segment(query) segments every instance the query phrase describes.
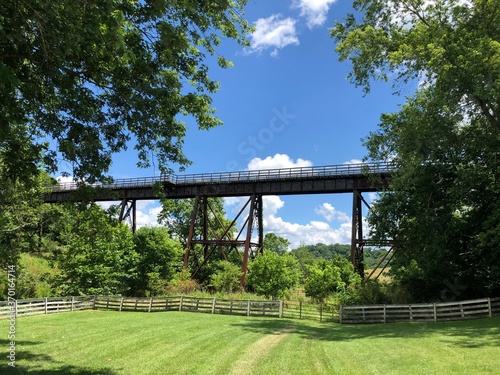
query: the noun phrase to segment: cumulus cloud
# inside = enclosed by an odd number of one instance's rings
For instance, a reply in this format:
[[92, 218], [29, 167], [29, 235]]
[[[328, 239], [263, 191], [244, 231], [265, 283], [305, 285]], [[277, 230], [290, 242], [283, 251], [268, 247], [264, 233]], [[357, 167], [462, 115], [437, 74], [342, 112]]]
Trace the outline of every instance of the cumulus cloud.
[[[157, 219], [159, 214], [161, 210], [161, 205], [158, 201], [154, 200], [138, 200], [136, 203], [136, 224], [137, 228], [145, 226], [159, 226]], [[121, 203], [117, 201], [106, 201], [104, 202], [99, 202], [99, 204], [103, 209], [107, 209], [114, 205], [118, 205]]]
[[269, 156], [263, 159], [257, 157], [251, 160], [248, 165], [247, 169], [250, 170], [274, 169], [283, 168], [305, 167], [309, 167], [314, 164], [310, 161], [299, 158], [295, 161], [285, 154], [280, 154], [278, 153], [273, 156]]
[[281, 49], [289, 45], [299, 45], [300, 43], [297, 36], [296, 25], [296, 20], [289, 17], [284, 19], [281, 14], [276, 14], [266, 18], [260, 18], [255, 23], [255, 31], [252, 33], [250, 49], [246, 52], [251, 53], [259, 53], [272, 48], [271, 55], [273, 57], [277, 57], [279, 49]]
[[323, 204], [315, 209], [314, 212], [326, 219], [328, 221], [332, 221], [334, 220], [340, 222], [348, 222], [350, 221], [350, 217], [345, 213], [341, 211], [336, 210], [331, 204], [327, 203], [323, 203]]
[[311, 28], [318, 26], [322, 26], [325, 22], [327, 18], [327, 15], [331, 5], [338, 0], [294, 0], [291, 7], [300, 8], [300, 15], [306, 18], [307, 26]]

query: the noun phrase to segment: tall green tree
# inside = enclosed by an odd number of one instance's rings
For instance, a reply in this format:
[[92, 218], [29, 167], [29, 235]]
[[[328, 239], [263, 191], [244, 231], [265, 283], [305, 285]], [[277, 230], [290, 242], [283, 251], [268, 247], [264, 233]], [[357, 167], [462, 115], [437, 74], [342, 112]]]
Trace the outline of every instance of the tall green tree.
[[[181, 150], [186, 127], [178, 116], [191, 115], [202, 129], [208, 129], [221, 124], [211, 104], [211, 95], [217, 91], [219, 84], [208, 76], [208, 59], [215, 59], [222, 68], [232, 64], [217, 53], [217, 47], [225, 37], [244, 45], [248, 43], [245, 37], [250, 28], [242, 17], [246, 0], [216, 1], [185, 0], [181, 1], [91, 0], [85, 2], [65, 0], [44, 1], [30, 0], [5, 0], [0, 5], [0, 151], [4, 151], [11, 162], [8, 166], [9, 173], [28, 176], [36, 165], [42, 161], [54, 170], [59, 156], [67, 161], [70, 169], [66, 172], [90, 182], [105, 178], [113, 154], [133, 144], [138, 153], [140, 167], [148, 166], [151, 161], [150, 154], [155, 155], [163, 172], [168, 171], [170, 162], [186, 165], [189, 161]], [[54, 139], [53, 146], [41, 140]]]
[[263, 241], [263, 247], [264, 251], [270, 251], [274, 252], [279, 255], [283, 255], [286, 251], [287, 253], [290, 243], [286, 238], [280, 237], [275, 234], [271, 232], [265, 234]]
[[395, 88], [414, 79], [433, 85], [435, 91], [434, 95], [440, 98], [442, 104], [456, 109], [460, 106], [458, 113], [464, 117], [484, 117], [486, 125], [500, 133], [500, 32], [497, 26], [500, 22], [500, 10], [496, 1], [486, 0], [463, 1], [459, 0], [438, 0], [434, 1], [418, 0], [403, 1], [383, 0], [357, 0], [352, 4], [361, 16], [349, 14], [343, 23], [337, 22], [331, 33], [336, 42], [340, 60], [349, 59], [353, 67], [349, 76], [354, 84], [363, 87], [364, 91], [369, 92], [372, 79], [393, 80]]
[[249, 267], [249, 272], [247, 278], [247, 285], [258, 293], [267, 297], [276, 298], [282, 298], [286, 296], [291, 288], [297, 285], [299, 278], [299, 267], [297, 259], [287, 253], [280, 256], [273, 252], [266, 252], [257, 256], [252, 262]]
[[160, 293], [166, 284], [181, 270], [183, 250], [180, 243], [172, 239], [167, 229], [163, 227], [140, 227], [133, 236], [133, 241], [135, 245], [135, 250], [138, 255], [137, 263], [136, 267], [137, 271], [135, 279], [132, 281], [131, 286], [130, 294], [137, 296], [154, 295]]
[[64, 294], [71, 295], [82, 295], [95, 294], [112, 295], [128, 293], [131, 281], [136, 278], [138, 257], [134, 249], [132, 234], [126, 225], [110, 217], [98, 205], [92, 204], [78, 213], [67, 239], [67, 248], [60, 258], [60, 267], [62, 272], [61, 289]]
[[325, 298], [334, 293], [341, 285], [342, 281], [339, 268], [333, 265], [332, 263], [325, 260], [321, 260], [308, 267], [308, 277], [306, 278], [304, 287], [306, 295], [312, 297], [318, 301], [323, 302]]
[[398, 244], [392, 268], [395, 280], [412, 293], [415, 300], [462, 298], [469, 296], [500, 294], [500, 243], [496, 234], [500, 224], [498, 199], [500, 195], [498, 153], [500, 138], [500, 30], [497, 26], [500, 20], [500, 9], [496, 1], [433, 1], [414, 0], [402, 2], [390, 1], [357, 1], [353, 4], [362, 16], [349, 15], [344, 23], [338, 23], [332, 30], [341, 60], [349, 59], [354, 66], [349, 78], [368, 93], [372, 79], [394, 80], [395, 88], [416, 79], [420, 80], [419, 87], [397, 113], [382, 115], [378, 131], [371, 133], [365, 141], [370, 158], [392, 160], [399, 170], [392, 175], [391, 187], [374, 206], [369, 218], [376, 238], [394, 238]]

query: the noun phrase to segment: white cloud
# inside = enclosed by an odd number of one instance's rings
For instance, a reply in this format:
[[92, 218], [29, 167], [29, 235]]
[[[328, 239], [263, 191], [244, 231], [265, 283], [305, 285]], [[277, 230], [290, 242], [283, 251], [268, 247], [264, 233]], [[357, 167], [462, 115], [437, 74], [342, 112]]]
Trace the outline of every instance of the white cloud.
[[[137, 200], [136, 203], [136, 227], [139, 228], [145, 226], [158, 226], [157, 217], [161, 210], [161, 205], [158, 201], [154, 200]], [[118, 205], [121, 203], [117, 201], [106, 201], [104, 202], [99, 202], [99, 204], [103, 209], [107, 209], [113, 205]], [[129, 219], [125, 222], [130, 224]]]
[[275, 169], [282, 168], [309, 167], [313, 165], [311, 161], [299, 158], [295, 161], [285, 154], [280, 154], [278, 153], [273, 156], [269, 156], [264, 159], [258, 158], [258, 157], [251, 160], [248, 165], [247, 169], [250, 170]]
[[358, 159], [352, 159], [350, 160], [345, 162], [342, 164], [348, 165], [355, 164], [359, 164], [363, 163], [363, 161]]
[[331, 204], [327, 203], [323, 203], [323, 204], [315, 209], [314, 212], [323, 217], [328, 221], [337, 220], [335, 221], [344, 222], [348, 222], [350, 221], [350, 217], [345, 213], [341, 211], [336, 210]]
[[271, 57], [278, 57], [278, 50], [290, 45], [296, 45], [300, 44], [296, 30], [296, 20], [288, 17], [288, 18], [283, 19], [281, 14], [276, 14], [266, 18], [260, 18], [255, 23], [255, 30], [251, 37], [251, 44], [249, 53], [257, 52], [260, 53], [265, 50], [272, 48]]
[[141, 201], [136, 201], [136, 224], [138, 228], [145, 226], [158, 226], [157, 218], [162, 209], [161, 204], [157, 201]]
[[338, 0], [294, 0], [291, 7], [300, 8], [300, 15], [306, 18], [308, 27], [311, 28], [318, 26], [322, 26], [325, 22], [327, 18], [327, 15], [331, 5]]

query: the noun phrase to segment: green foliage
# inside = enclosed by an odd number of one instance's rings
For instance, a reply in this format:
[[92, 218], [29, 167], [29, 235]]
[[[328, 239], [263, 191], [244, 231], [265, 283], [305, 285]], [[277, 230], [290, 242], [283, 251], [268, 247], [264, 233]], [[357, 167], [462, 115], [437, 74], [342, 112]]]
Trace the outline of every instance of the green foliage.
[[130, 294], [136, 296], [152, 296], [164, 292], [167, 281], [168, 283], [180, 269], [182, 265], [182, 258], [183, 250], [180, 243], [171, 239], [167, 229], [162, 227], [142, 227], [137, 230], [133, 237], [133, 241], [135, 246], [135, 250], [138, 255], [136, 267], [137, 271], [135, 279], [131, 283], [131, 287]]
[[271, 232], [265, 234], [263, 241], [263, 247], [264, 251], [270, 251], [274, 252], [279, 255], [283, 255], [286, 251], [287, 252], [290, 245], [290, 242], [286, 239], [278, 236]]
[[60, 264], [62, 273], [61, 288], [66, 295], [87, 295], [92, 294], [115, 295], [127, 292], [131, 279], [135, 279], [138, 256], [134, 249], [132, 234], [127, 226], [110, 218], [105, 213], [101, 208], [93, 204], [80, 212], [71, 229], [69, 235], [67, 248], [60, 258]]
[[191, 275], [188, 270], [183, 270], [176, 274], [173, 279], [168, 286], [168, 292], [171, 294], [181, 294], [185, 295], [193, 293], [201, 290], [201, 285], [195, 280], [191, 278]]
[[47, 297], [53, 296], [57, 293], [56, 288], [56, 281], [60, 274], [60, 271], [49, 261], [43, 258], [26, 254], [22, 254], [19, 265], [16, 269], [17, 276], [16, 291], [16, 298], [21, 299]]
[[362, 18], [348, 16], [344, 24], [337, 23], [332, 30], [341, 60], [350, 59], [354, 67], [349, 77], [368, 92], [371, 79], [395, 77], [394, 83], [399, 86], [418, 77], [421, 85], [397, 113], [382, 115], [379, 130], [370, 134], [365, 141], [371, 159], [392, 160], [399, 170], [391, 178], [391, 191], [384, 193], [371, 209], [369, 221], [374, 231], [371, 237], [379, 239], [394, 239], [398, 245], [391, 266], [391, 272], [402, 295], [411, 292], [414, 301], [440, 300], [448, 285], [458, 283], [453, 298], [488, 296], [500, 293], [500, 256], [497, 232], [500, 219], [497, 198], [500, 193], [498, 153], [500, 140], [500, 29], [491, 26], [500, 22], [500, 9], [495, 2], [484, 0], [465, 2], [450, 0], [428, 2], [364, 1], [355, 1], [355, 9], [362, 11]]
[[254, 290], [257, 294], [261, 294], [273, 298], [282, 298], [287, 295], [288, 291], [298, 283], [299, 279], [299, 272], [298, 261], [294, 257], [287, 253], [280, 256], [273, 252], [265, 252], [254, 259], [250, 265], [247, 280], [248, 286]]
[[394, 77], [396, 86], [418, 77], [434, 87], [443, 104], [455, 107], [460, 103], [462, 107], [461, 115], [465, 118], [469, 116], [482, 116], [496, 132], [500, 131], [500, 89], [500, 31], [491, 25], [500, 24], [500, 9], [495, 1], [487, 0], [479, 0], [472, 2], [465, 2], [457, 0], [442, 0], [434, 2], [418, 1], [407, 2], [379, 0], [356, 0], [353, 7], [363, 15], [359, 23], [355, 16], [349, 14], [344, 23], [337, 22], [330, 35], [338, 42], [337, 49], [341, 60], [350, 59], [353, 68], [349, 76], [355, 84], [363, 87], [367, 93], [370, 88], [370, 80], [374, 78], [385, 80]]
[[210, 285], [218, 292], [222, 292], [233, 293], [233, 292], [241, 289], [240, 283], [242, 274], [241, 267], [237, 265], [227, 261], [219, 261], [218, 264], [218, 268], [210, 277]]
[[[133, 141], [138, 152], [139, 167], [149, 166], [151, 151], [157, 157], [162, 171], [167, 171], [169, 161], [184, 166], [189, 162], [181, 150], [186, 127], [178, 115], [192, 115], [202, 130], [222, 124], [211, 105], [211, 95], [217, 91], [219, 83], [209, 78], [206, 59], [216, 57], [221, 68], [232, 66], [216, 50], [223, 38], [232, 39], [243, 45], [249, 44], [244, 38], [251, 29], [242, 16], [246, 0], [214, 2], [188, 0], [179, 2], [160, 0], [152, 2], [105, 0], [91, 0], [84, 3], [67, 0], [55, 0], [51, 2], [6, 0], [0, 3], [0, 40], [5, 41], [0, 48], [0, 151], [5, 151], [8, 172], [21, 177], [30, 177], [41, 161], [54, 170], [57, 164], [56, 151], [69, 162], [71, 175], [91, 181], [103, 179], [110, 165], [112, 155], [127, 148], [127, 142]], [[48, 153], [49, 145], [39, 140], [54, 139]]]
[[323, 302], [326, 298], [337, 290], [341, 286], [342, 282], [340, 275], [340, 269], [329, 262], [323, 260], [316, 262], [313, 266], [309, 266], [309, 273], [306, 279], [304, 288], [307, 296], [312, 297], [319, 302]]

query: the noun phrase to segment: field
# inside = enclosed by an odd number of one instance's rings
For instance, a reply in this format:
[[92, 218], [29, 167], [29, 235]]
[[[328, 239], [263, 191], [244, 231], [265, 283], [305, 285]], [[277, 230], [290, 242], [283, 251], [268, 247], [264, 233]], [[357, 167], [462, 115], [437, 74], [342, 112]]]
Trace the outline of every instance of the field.
[[159, 374], [266, 374], [440, 374], [500, 374], [500, 318], [444, 323], [406, 323], [351, 326], [300, 320], [257, 318], [176, 312], [155, 313], [96, 311], [83, 311], [18, 318], [16, 322], [16, 369], [8, 367], [9, 321], [0, 321], [0, 343], [3, 353], [0, 357], [0, 374], [78, 375]]

